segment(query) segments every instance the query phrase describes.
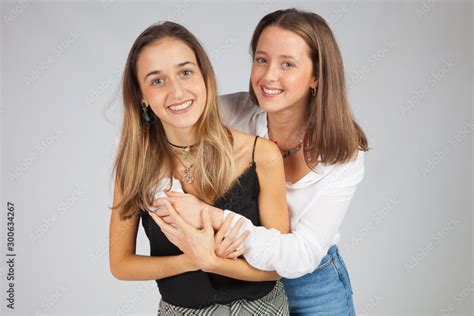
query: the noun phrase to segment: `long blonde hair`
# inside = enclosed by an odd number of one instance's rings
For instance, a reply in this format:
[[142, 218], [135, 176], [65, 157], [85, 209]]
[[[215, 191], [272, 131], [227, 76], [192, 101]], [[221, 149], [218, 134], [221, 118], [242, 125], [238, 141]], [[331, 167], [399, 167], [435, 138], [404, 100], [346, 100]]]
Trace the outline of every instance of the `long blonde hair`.
[[136, 65], [140, 52], [144, 47], [164, 38], [173, 38], [181, 41], [193, 50], [205, 82], [207, 95], [204, 111], [196, 124], [198, 139], [196, 146], [196, 162], [193, 168], [193, 175], [195, 179], [195, 187], [198, 197], [208, 203], [212, 203], [215, 199], [223, 194], [230, 184], [234, 167], [233, 150], [233, 141], [231, 133], [221, 122], [219, 111], [216, 81], [213, 69], [209, 59], [204, 49], [194, 35], [181, 25], [171, 22], [165, 22], [152, 25], [140, 34], [132, 46], [128, 56], [122, 79], [123, 101], [124, 109], [121, 136], [113, 171], [118, 188], [122, 194], [122, 199], [112, 209], [118, 208], [122, 219], [129, 218], [152, 205], [154, 190], [166, 178], [171, 178], [176, 166], [173, 152], [169, 147], [164, 129], [160, 120], [151, 113], [156, 118], [152, 123], [143, 120], [141, 106], [142, 94], [138, 83]]
[[[318, 79], [318, 83], [316, 96], [309, 95], [307, 103], [308, 121], [303, 143], [304, 157], [306, 164], [313, 169], [318, 161], [329, 164], [341, 163], [350, 160], [357, 149], [368, 151], [367, 139], [363, 131], [352, 116], [347, 97], [342, 57], [335, 38], [326, 21], [320, 15], [292, 8], [284, 10], [278, 10], [268, 14], [261, 19], [253, 33], [250, 48], [252, 58], [254, 58], [259, 38], [266, 27], [275, 26], [291, 31], [300, 36], [306, 43], [310, 49], [310, 56], [313, 66], [313, 75]], [[254, 101], [258, 102], [250, 82], [249, 92]]]

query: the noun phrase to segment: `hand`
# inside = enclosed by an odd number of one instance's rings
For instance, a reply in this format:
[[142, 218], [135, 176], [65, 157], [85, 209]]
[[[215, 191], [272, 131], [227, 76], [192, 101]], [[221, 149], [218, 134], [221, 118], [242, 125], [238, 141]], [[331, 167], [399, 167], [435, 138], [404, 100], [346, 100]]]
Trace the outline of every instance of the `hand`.
[[168, 239], [174, 244], [195, 263], [198, 268], [209, 273], [214, 268], [217, 258], [214, 251], [215, 246], [214, 241], [214, 231], [212, 227], [211, 220], [207, 211], [202, 211], [201, 218], [203, 225], [203, 229], [198, 230], [182, 218], [176, 211], [169, 201], [165, 199], [163, 203], [169, 211], [169, 215], [175, 223], [175, 227], [167, 223], [159, 216], [153, 212], [149, 212], [150, 215], [159, 226]]
[[215, 235], [215, 244], [216, 246], [215, 251], [216, 255], [222, 258], [235, 259], [244, 254], [248, 249], [248, 247], [242, 247], [243, 243], [249, 235], [251, 233], [247, 230], [241, 235], [237, 238], [237, 234], [238, 234], [244, 222], [244, 218], [241, 218], [226, 237], [225, 236], [229, 229], [234, 215], [230, 214], [226, 219], [219, 230]]
[[170, 216], [170, 212], [165, 206], [164, 201], [168, 200], [183, 219], [196, 228], [200, 229], [203, 228], [203, 224], [201, 214], [202, 210], [209, 206], [194, 196], [190, 194], [183, 193], [177, 192], [165, 191], [165, 194], [169, 197], [165, 198], [160, 198], [153, 201], [153, 206], [160, 207], [155, 213], [161, 217], [166, 223], [170, 224], [174, 224], [173, 217]]

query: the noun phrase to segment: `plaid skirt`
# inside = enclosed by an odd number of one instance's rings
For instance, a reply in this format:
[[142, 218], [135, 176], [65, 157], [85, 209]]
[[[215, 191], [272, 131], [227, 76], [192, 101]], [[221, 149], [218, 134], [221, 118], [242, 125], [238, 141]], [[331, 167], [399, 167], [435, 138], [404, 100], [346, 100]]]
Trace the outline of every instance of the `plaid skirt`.
[[176, 306], [160, 300], [158, 312], [158, 316], [164, 316], [179, 315], [177, 316], [191, 315], [195, 316], [202, 315], [256, 315], [289, 315], [288, 302], [282, 282], [277, 281], [273, 289], [263, 297], [256, 300], [247, 300], [245, 299], [237, 300], [227, 304], [216, 304], [200, 309], [195, 309]]

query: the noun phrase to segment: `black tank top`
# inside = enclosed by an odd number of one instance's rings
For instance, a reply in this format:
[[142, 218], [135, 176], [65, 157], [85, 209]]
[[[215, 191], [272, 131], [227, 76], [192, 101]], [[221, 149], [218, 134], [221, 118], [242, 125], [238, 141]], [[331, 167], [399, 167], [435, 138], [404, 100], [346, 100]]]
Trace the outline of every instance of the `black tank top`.
[[[272, 290], [277, 281], [252, 282], [239, 280], [220, 275], [205, 272], [198, 270], [162, 279], [156, 281], [163, 300], [174, 305], [190, 308], [203, 308], [215, 304], [226, 304], [239, 299], [255, 300], [264, 296]], [[233, 183], [224, 195], [215, 201], [214, 206], [223, 209], [229, 209], [250, 219], [254, 225], [260, 226], [258, 203], [259, 187], [256, 165], [254, 160], [255, 146], [258, 136], [254, 140], [252, 155], [252, 163]], [[182, 254], [180, 250], [166, 238], [159, 227], [147, 212], [141, 211], [141, 215], [143, 227], [150, 243], [150, 256], [170, 256]]]

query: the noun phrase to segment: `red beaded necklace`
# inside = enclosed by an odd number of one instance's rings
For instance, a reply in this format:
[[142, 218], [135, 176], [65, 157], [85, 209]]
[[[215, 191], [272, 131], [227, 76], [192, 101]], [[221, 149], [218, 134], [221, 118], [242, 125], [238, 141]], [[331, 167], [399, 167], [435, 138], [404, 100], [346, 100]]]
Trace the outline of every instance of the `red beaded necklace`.
[[283, 158], [286, 158], [293, 154], [297, 155], [301, 150], [303, 146], [303, 140], [300, 140], [298, 144], [295, 146], [291, 148], [287, 149], [283, 149], [278, 146], [278, 142], [270, 138], [271, 141], [275, 143], [278, 147], [281, 153]]

